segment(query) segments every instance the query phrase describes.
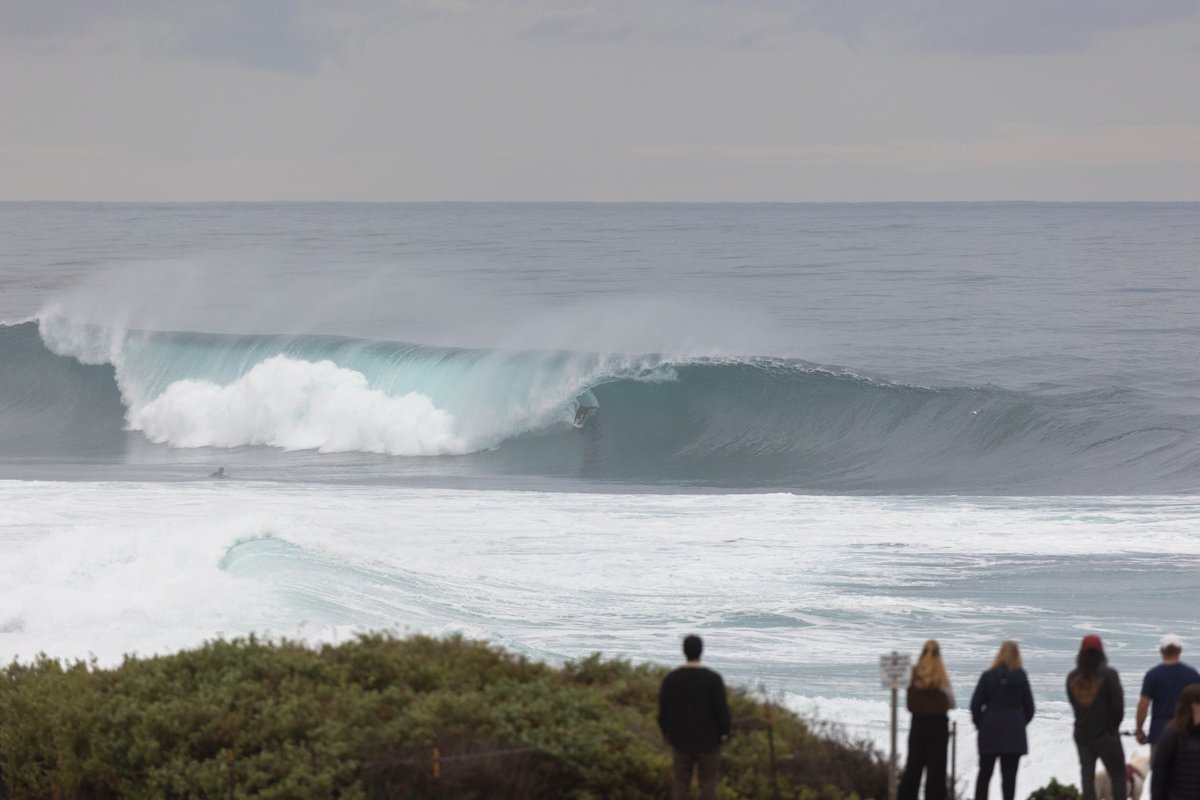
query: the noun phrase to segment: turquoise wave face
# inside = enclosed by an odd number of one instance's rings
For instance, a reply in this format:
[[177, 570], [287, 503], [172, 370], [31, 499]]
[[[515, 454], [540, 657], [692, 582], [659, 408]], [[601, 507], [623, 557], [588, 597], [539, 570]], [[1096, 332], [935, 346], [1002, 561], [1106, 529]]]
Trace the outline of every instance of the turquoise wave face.
[[[52, 318], [0, 329], [0, 355], [6, 371], [0, 432], [8, 457], [79, 456], [104, 452], [119, 459], [132, 439], [180, 449], [213, 448], [267, 459], [290, 452], [378, 454], [408, 477], [421, 473], [425, 462], [437, 476], [545, 476], [572, 481], [828, 491], [985, 493], [1032, 492], [1181, 491], [1197, 485], [1198, 419], [1148, 412], [1132, 389], [1113, 389], [1066, 396], [1041, 396], [989, 387], [920, 387], [873, 380], [792, 360], [765, 358], [675, 358], [552, 351], [465, 350], [335, 337], [234, 336], [179, 332], [111, 331]], [[595, 408], [576, 426], [580, 405]]]

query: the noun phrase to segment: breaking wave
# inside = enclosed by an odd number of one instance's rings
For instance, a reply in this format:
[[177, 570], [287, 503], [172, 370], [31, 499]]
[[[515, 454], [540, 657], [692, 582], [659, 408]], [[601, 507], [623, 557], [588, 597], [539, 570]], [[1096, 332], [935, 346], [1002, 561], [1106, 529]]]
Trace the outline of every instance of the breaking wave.
[[[133, 431], [152, 442], [173, 447], [257, 447], [307, 451], [376, 453], [400, 457], [455, 456], [466, 474], [543, 475], [587, 481], [834, 491], [985, 493], [1191, 491], [1199, 484], [1198, 419], [1152, 411], [1129, 388], [1103, 389], [1066, 396], [1042, 396], [990, 387], [921, 387], [871, 379], [794, 360], [773, 358], [676, 358], [553, 351], [470, 350], [324, 336], [241, 336], [185, 332], [112, 331], [46, 313], [39, 321], [0, 327], [0, 443], [9, 457], [90, 457], [112, 449]], [[588, 394], [598, 410], [575, 428], [578, 399]]]

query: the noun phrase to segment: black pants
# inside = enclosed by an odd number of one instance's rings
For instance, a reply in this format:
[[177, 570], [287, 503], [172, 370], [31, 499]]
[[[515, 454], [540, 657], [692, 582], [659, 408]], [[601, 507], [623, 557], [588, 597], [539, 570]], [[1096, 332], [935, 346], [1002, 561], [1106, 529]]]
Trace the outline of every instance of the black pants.
[[696, 772], [701, 800], [714, 800], [717, 796], [717, 785], [719, 777], [720, 751], [716, 750], [710, 752], [692, 753], [674, 750], [672, 770], [674, 800], [688, 800], [691, 796], [690, 788], [693, 776]]
[[906, 764], [898, 789], [898, 800], [917, 800], [922, 774], [925, 773], [925, 800], [945, 800], [947, 792], [946, 776], [948, 733], [948, 717], [944, 715], [938, 716], [913, 715], [908, 740], [908, 752]]
[[1095, 783], [1095, 771], [1097, 758], [1102, 762], [1110, 778], [1113, 794], [1113, 800], [1126, 800], [1127, 789], [1124, 751], [1119, 736], [1113, 735], [1089, 739], [1075, 738], [1081, 766], [1081, 793], [1084, 800], [1096, 800]]
[[1002, 792], [1004, 800], [1014, 800], [1015, 795], [1016, 777], [1021, 756], [1017, 754], [981, 754], [979, 758], [979, 769], [975, 793], [975, 800], [987, 800], [991, 780], [996, 759], [1000, 759]]

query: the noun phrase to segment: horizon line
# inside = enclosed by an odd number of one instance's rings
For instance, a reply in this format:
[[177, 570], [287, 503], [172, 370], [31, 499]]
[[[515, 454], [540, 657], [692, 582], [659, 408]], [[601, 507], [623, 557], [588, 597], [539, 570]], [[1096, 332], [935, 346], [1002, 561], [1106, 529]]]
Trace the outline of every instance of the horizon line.
[[328, 199], [184, 199], [161, 200], [89, 199], [26, 199], [0, 198], [0, 204], [93, 205], [272, 205], [284, 204], [305, 205], [608, 205], [1001, 205], [1179, 205], [1200, 203], [1200, 199], [1051, 200], [1029, 199], [910, 200], [581, 200], [533, 200], [527, 199], [505, 200], [442, 199], [400, 200]]

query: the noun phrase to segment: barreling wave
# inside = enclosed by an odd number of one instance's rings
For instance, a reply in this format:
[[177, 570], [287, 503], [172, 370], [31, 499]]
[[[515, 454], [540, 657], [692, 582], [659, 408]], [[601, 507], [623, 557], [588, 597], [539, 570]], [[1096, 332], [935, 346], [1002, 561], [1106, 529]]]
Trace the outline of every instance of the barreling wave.
[[[780, 358], [669, 358], [552, 351], [467, 350], [324, 336], [260, 336], [108, 330], [45, 313], [38, 322], [0, 327], [0, 360], [5, 376], [0, 393], [0, 443], [10, 458], [101, 454], [133, 434], [170, 447], [267, 447], [293, 451], [377, 453], [401, 457], [454, 456], [465, 474], [549, 476], [587, 481], [837, 491], [1024, 493], [1192, 490], [1197, 485], [1197, 420], [1160, 417], [1135, 402], [1128, 388], [1046, 397], [989, 387], [928, 388], [880, 381]], [[580, 429], [572, 425], [581, 395], [599, 407]]]

